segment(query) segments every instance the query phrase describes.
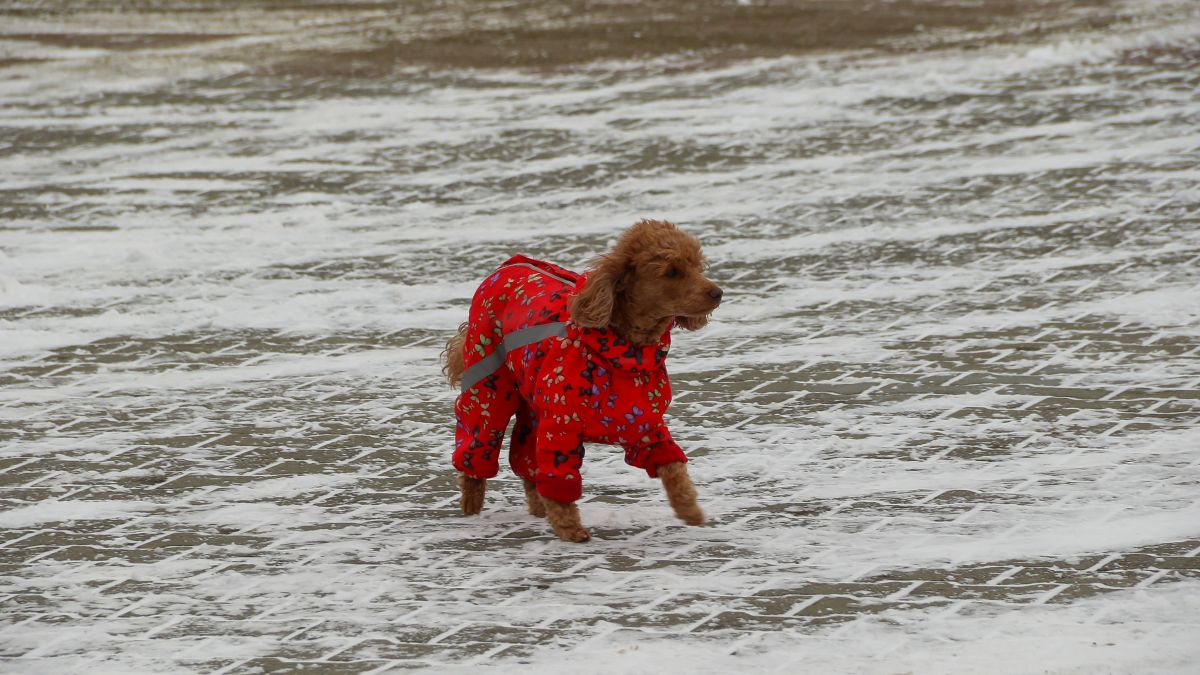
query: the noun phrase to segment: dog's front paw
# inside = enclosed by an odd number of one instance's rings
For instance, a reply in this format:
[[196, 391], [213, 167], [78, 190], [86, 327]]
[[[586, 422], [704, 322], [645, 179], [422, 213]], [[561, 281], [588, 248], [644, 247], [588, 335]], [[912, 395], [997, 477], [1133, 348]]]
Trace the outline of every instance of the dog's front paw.
[[591, 537], [587, 529], [582, 527], [575, 527], [573, 528], [565, 528], [556, 531], [560, 539], [567, 542], [578, 543], [582, 543], [590, 541]]
[[706, 521], [705, 513], [698, 507], [694, 507], [689, 509], [681, 509], [677, 511], [677, 515], [682, 521], [688, 525], [694, 526], [703, 525]]
[[685, 523], [692, 526], [701, 525], [705, 522], [705, 515], [697, 503], [697, 495], [696, 490], [687, 472], [686, 465], [682, 462], [673, 462], [658, 467], [658, 474], [662, 481], [670, 504], [677, 517]]
[[576, 543], [588, 542], [591, 537], [587, 529], [583, 527], [578, 508], [574, 503], [566, 504], [544, 497], [540, 498], [545, 507], [548, 521], [559, 538], [564, 541]]

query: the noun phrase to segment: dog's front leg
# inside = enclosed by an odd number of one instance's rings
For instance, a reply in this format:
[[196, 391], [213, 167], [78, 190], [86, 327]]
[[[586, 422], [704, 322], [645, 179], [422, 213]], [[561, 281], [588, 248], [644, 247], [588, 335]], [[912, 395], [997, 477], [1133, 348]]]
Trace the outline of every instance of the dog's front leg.
[[579, 511], [575, 503], [565, 504], [543, 496], [541, 498], [546, 510], [547, 519], [560, 539], [564, 541], [579, 543], [590, 541], [590, 534], [587, 529], [583, 527]]
[[486, 490], [486, 479], [473, 478], [459, 473], [459, 485], [461, 490], [460, 505], [464, 515], [476, 515], [481, 512]]
[[699, 525], [705, 523], [705, 516], [697, 502], [697, 492], [687, 471], [685, 463], [676, 461], [660, 466], [657, 470], [658, 475], [662, 481], [667, 497], [677, 517], [690, 525]]
[[537, 474], [535, 486], [545, 508], [547, 520], [561, 540], [576, 543], [590, 541], [590, 533], [583, 527], [576, 501], [582, 496], [582, 477], [580, 471], [585, 452], [579, 425], [563, 424], [562, 420], [571, 421], [565, 416], [559, 416], [557, 420], [548, 414], [541, 421], [536, 444]]

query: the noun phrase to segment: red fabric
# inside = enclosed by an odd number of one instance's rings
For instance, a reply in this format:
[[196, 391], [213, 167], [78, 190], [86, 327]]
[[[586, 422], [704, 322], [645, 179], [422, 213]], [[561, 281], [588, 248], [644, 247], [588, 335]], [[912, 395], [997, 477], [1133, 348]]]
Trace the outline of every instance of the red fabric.
[[638, 346], [627, 342], [610, 329], [583, 328], [570, 323], [567, 301], [587, 279], [567, 270], [523, 256], [515, 256], [483, 281], [472, 301], [464, 353], [467, 368], [493, 352], [504, 336], [528, 326], [567, 321], [567, 337], [552, 337], [508, 352], [505, 364], [460, 395], [455, 404], [457, 426], [453, 465], [468, 476], [487, 479], [498, 474], [500, 449], [509, 419], [516, 415], [510, 446], [510, 464], [517, 475], [534, 480], [541, 495], [565, 503], [572, 503], [582, 495], [581, 473], [585, 441], [622, 445], [626, 462], [656, 477], [658, 466], [688, 459], [670, 435], [663, 419], [672, 397], [665, 362], [671, 341], [669, 328], [656, 345]]

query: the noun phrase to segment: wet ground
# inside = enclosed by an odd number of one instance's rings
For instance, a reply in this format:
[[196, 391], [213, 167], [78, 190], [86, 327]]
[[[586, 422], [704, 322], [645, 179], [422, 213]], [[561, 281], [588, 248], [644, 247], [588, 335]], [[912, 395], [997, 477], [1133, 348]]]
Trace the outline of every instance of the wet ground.
[[[27, 3], [0, 9], [0, 613], [0, 670], [16, 672], [373, 672], [407, 668], [552, 670], [567, 660], [587, 669], [816, 672], [1187, 672], [1200, 652], [1200, 190], [1200, 15], [1192, 3], [432, 3], [197, 2], [136, 5]], [[657, 485], [625, 467], [616, 449], [590, 448], [581, 510], [596, 539], [583, 547], [560, 543], [522, 508], [519, 482], [498, 480], [481, 519], [460, 517], [449, 464], [452, 393], [441, 381], [436, 357], [482, 275], [518, 250], [579, 269], [638, 217], [669, 218], [700, 235], [728, 300], [706, 331], [679, 336], [672, 355], [672, 432], [689, 453], [710, 526], [676, 526]]]
[[44, 49], [102, 49], [101, 60], [147, 62], [150, 69], [168, 60], [167, 71], [178, 74], [181, 61], [209, 61], [276, 72], [327, 75], [385, 76], [397, 67], [478, 68], [510, 67], [552, 69], [610, 60], [644, 59], [669, 56], [710, 65], [715, 61], [868, 48], [890, 51], [939, 46], [1023, 41], [1074, 28], [1122, 28], [1138, 13], [1101, 0], [956, 2], [909, 0], [816, 0], [781, 2], [728, 2], [721, 0], [580, 1], [553, 3], [528, 0], [377, 2], [336, 2], [200, 0], [156, 3], [153, 10], [132, 3], [38, 2], [3, 12], [11, 27], [4, 32], [20, 43], [8, 46], [9, 63], [63, 59], [65, 55]]

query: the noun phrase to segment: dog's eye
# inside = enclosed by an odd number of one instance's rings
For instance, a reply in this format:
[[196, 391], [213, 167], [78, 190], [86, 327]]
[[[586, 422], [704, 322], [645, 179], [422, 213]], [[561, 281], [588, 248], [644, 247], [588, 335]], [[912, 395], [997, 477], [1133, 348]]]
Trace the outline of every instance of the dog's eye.
[[680, 276], [680, 272], [676, 267], [672, 266], [667, 269], [664, 275], [668, 278], [677, 278]]

